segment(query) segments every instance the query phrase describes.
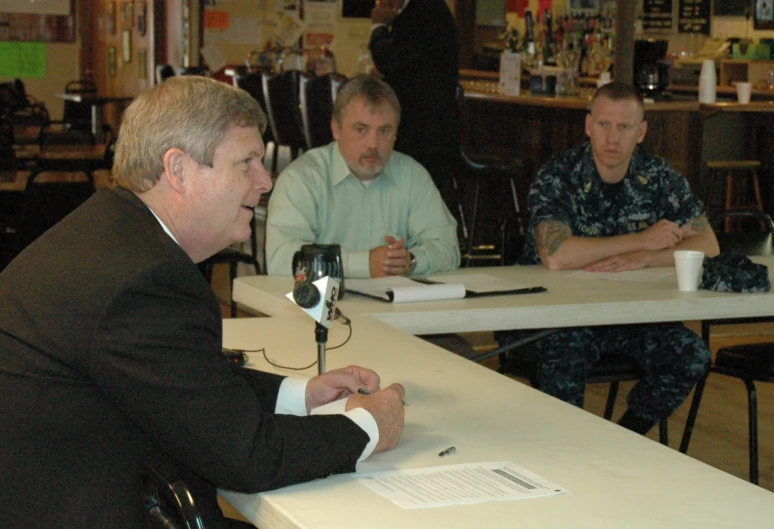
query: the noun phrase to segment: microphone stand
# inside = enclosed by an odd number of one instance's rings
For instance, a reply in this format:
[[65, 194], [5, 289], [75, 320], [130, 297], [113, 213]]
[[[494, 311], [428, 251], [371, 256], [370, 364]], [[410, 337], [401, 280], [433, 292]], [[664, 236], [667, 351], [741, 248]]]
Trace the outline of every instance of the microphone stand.
[[316, 321], [315, 332], [315, 337], [318, 347], [318, 374], [322, 375], [325, 371], [326, 346], [328, 335], [328, 329], [323, 325]]

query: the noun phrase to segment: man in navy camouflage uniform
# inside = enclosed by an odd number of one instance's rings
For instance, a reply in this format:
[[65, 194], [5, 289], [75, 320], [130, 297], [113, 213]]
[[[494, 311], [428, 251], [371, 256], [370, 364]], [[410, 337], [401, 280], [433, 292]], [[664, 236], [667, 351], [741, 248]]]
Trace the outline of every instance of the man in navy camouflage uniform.
[[[702, 203], [690, 190], [687, 181], [661, 158], [650, 155], [639, 147], [647, 128], [642, 101], [631, 86], [613, 82], [599, 89], [592, 100], [585, 128], [589, 142], [553, 157], [539, 172], [529, 191], [530, 226], [521, 264], [542, 264], [551, 270], [584, 269], [588, 271], [611, 272], [674, 265], [672, 251], [679, 249], [699, 250], [711, 257], [719, 252], [716, 238], [705, 217]], [[699, 337], [680, 323], [668, 324], [626, 325], [563, 329], [539, 341], [523, 354], [533, 355], [539, 367], [534, 382], [539, 389], [579, 407], [583, 406], [586, 370], [604, 355], [627, 354], [636, 360], [644, 375], [628, 395], [628, 409], [619, 422], [623, 426], [643, 434], [678, 408], [698, 379], [709, 368], [710, 352]], [[505, 333], [497, 337], [505, 344], [514, 337]]]

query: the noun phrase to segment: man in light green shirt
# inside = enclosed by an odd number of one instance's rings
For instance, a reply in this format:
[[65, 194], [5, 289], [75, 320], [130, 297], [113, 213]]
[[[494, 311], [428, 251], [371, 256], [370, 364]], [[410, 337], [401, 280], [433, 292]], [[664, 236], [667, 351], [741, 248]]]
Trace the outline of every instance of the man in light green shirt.
[[346, 83], [338, 94], [331, 124], [335, 141], [327, 146], [311, 150], [293, 162], [280, 174], [269, 203], [266, 245], [267, 268], [270, 275], [292, 275], [292, 256], [304, 243], [341, 244], [345, 277], [356, 278], [381, 277], [393, 275], [425, 274], [455, 269], [459, 266], [460, 258], [455, 221], [449, 212], [427, 171], [411, 157], [393, 151], [400, 114], [400, 107], [396, 96], [389, 86], [372, 76], [359, 76]]

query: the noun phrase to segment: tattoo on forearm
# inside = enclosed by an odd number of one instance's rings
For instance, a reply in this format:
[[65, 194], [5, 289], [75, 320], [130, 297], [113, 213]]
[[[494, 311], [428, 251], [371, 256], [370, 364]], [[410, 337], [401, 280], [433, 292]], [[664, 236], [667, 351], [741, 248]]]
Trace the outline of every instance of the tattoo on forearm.
[[691, 230], [697, 233], [700, 233], [710, 229], [710, 225], [706, 217], [697, 217], [690, 222], [690, 226]]
[[539, 253], [546, 253], [548, 256], [552, 255], [557, 251], [564, 240], [572, 235], [570, 228], [567, 224], [556, 221], [547, 221], [539, 224], [536, 231], [536, 243]]

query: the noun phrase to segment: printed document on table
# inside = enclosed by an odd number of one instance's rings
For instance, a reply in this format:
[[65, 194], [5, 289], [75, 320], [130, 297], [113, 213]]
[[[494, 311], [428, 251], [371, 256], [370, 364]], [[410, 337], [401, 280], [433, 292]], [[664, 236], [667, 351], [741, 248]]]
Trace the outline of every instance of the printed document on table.
[[405, 509], [419, 509], [484, 502], [535, 498], [569, 493], [568, 490], [551, 483], [527, 470], [510, 462], [500, 461], [463, 464], [437, 467], [381, 472], [352, 476], [357, 480], [379, 494]]

